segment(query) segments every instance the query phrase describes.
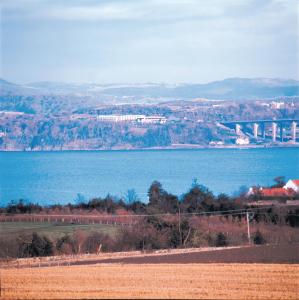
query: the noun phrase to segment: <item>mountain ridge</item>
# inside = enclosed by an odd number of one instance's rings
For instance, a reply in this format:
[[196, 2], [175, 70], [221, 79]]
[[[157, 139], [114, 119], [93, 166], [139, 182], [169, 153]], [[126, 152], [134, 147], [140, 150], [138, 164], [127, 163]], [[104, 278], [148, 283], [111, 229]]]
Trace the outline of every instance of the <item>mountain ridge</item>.
[[299, 96], [299, 81], [292, 79], [268, 78], [247, 78], [233, 77], [207, 83], [179, 83], [175, 84], [157, 83], [144, 83], [124, 84], [114, 83], [108, 84], [86, 83], [71, 83], [44, 81], [40, 82], [34, 82], [22, 85], [13, 83], [0, 78], [0, 96], [7, 94], [12, 95], [26, 94], [24, 95], [44, 95], [55, 94], [59, 95], [96, 96], [106, 96], [118, 98], [126, 97], [141, 98], [156, 98], [189, 99], [200, 98], [230, 100], [245, 100], [291, 96]]

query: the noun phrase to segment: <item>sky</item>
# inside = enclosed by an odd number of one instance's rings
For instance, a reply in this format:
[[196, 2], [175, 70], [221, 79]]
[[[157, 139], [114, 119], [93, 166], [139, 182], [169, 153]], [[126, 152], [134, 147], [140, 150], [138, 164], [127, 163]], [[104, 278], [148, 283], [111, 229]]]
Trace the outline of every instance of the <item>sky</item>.
[[40, 81], [82, 82], [99, 83], [145, 83], [152, 82], [175, 83], [204, 83], [231, 77], [258, 77], [299, 79], [298, 68], [298, 22], [299, 6], [297, 0], [1, 0], [1, 71], [1, 78], [18, 83], [26, 83]]

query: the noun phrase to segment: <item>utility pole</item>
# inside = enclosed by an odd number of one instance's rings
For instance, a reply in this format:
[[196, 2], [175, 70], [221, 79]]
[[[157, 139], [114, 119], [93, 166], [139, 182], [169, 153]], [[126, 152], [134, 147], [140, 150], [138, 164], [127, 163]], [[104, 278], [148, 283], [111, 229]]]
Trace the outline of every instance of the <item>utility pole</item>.
[[177, 199], [178, 215], [178, 227], [180, 239], [180, 245], [184, 244], [183, 243], [182, 235], [181, 226], [181, 214], [180, 203], [178, 199]]
[[178, 215], [179, 229], [178, 227], [179, 231], [180, 239], [180, 243], [182, 246], [183, 242], [181, 228], [181, 214], [180, 207], [179, 205], [178, 211]]
[[249, 216], [249, 212], [247, 211], [246, 213], [247, 227], [248, 240], [249, 244], [251, 243], [250, 228]]

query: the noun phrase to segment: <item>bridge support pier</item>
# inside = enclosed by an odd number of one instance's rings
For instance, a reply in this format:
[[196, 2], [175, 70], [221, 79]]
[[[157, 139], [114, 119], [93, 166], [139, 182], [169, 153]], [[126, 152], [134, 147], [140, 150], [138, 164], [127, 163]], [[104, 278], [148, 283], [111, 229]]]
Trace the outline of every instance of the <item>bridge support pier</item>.
[[284, 128], [282, 123], [281, 122], [279, 126], [280, 130], [280, 141], [283, 142], [283, 130]]
[[294, 120], [291, 125], [291, 138], [293, 142], [296, 142], [296, 134], [297, 124]]
[[240, 124], [236, 124], [235, 127], [236, 134], [239, 135], [241, 134], [241, 125]]
[[272, 123], [272, 141], [275, 142], [276, 142], [277, 134], [277, 123], [273, 122]]
[[[269, 137], [272, 139], [272, 142], [276, 142], [278, 139], [282, 142], [286, 141], [286, 137], [294, 143], [298, 139], [297, 132], [297, 127], [299, 119], [291, 118], [289, 119], [278, 119], [270, 120], [266, 119], [262, 120], [242, 120], [226, 122], [219, 123], [225, 126], [231, 130], [235, 129], [235, 134], [240, 137], [246, 134], [250, 134], [256, 141], [260, 137], [266, 141], [268, 141]], [[290, 127], [290, 134], [286, 135], [286, 128], [289, 130]]]
[[266, 137], [265, 123], [261, 123], [261, 135], [264, 140]]
[[258, 137], [258, 132], [259, 124], [258, 123], [254, 123], [253, 126], [253, 130], [254, 138], [257, 139]]

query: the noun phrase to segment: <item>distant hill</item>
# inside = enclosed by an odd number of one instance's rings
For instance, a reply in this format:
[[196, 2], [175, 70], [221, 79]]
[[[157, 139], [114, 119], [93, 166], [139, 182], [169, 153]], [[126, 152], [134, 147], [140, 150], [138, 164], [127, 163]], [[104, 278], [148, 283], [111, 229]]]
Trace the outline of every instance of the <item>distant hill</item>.
[[121, 95], [151, 97], [169, 97], [183, 99], [205, 98], [210, 99], [237, 100], [245, 100], [265, 98], [271, 98], [285, 96], [295, 96], [299, 95], [299, 81], [292, 80], [272, 79], [250, 79], [232, 78], [219, 81], [217, 81], [205, 84], [183, 84], [174, 86], [164, 85], [162, 84], [143, 87], [136, 86], [124, 87], [111, 87], [104, 89], [103, 93], [120, 96]]
[[228, 100], [241, 100], [262, 99], [289, 96], [299, 96], [299, 81], [293, 80], [278, 79], [258, 78], [253, 79], [245, 78], [231, 78], [204, 84], [180, 84], [172, 85], [155, 83], [145, 84], [129, 84], [125, 85], [113, 84], [106, 85], [96, 84], [81, 84], [54, 82], [37, 82], [24, 85], [19, 85], [2, 80], [0, 80], [0, 96], [7, 95], [62, 95], [93, 96], [103, 99], [122, 99], [128, 97], [135, 99], [137, 103], [143, 102], [143, 99], [156, 99], [158, 100], [173, 99], [187, 100], [197, 98], [217, 99]]
[[7, 80], [0, 79], [0, 96], [7, 95], [19, 95], [17, 96], [24, 95], [34, 95], [41, 92], [37, 89], [33, 87], [29, 87], [25, 85], [20, 85], [6, 81]]

